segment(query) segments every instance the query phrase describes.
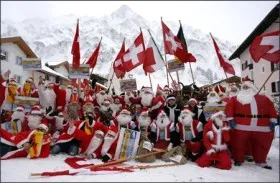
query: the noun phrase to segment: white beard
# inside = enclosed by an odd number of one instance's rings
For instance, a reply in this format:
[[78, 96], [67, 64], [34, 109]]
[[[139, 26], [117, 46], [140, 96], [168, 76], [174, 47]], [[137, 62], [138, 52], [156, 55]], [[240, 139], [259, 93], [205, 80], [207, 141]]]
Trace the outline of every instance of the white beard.
[[84, 96], [84, 92], [80, 92], [80, 97], [78, 97], [84, 99], [85, 95]]
[[168, 90], [167, 92], [162, 91], [164, 92], [162, 92], [164, 99], [166, 99], [169, 94]]
[[101, 105], [100, 110], [100, 111], [105, 112], [111, 107], [109, 106], [107, 107], [103, 105]]
[[14, 112], [13, 113], [11, 117], [12, 117], [12, 120], [16, 119], [20, 119], [21, 122], [23, 122], [25, 115], [25, 113], [23, 112], [16, 111]]
[[106, 93], [105, 95], [103, 95], [99, 94], [101, 93], [97, 93], [96, 96], [97, 103], [98, 103], [101, 107], [103, 102], [107, 97]]
[[55, 94], [54, 90], [47, 89], [46, 91], [45, 89], [45, 97], [46, 103], [45, 105], [47, 106], [44, 106], [45, 108], [51, 106], [53, 110], [54, 110], [56, 98], [56, 94]]
[[214, 119], [216, 120], [214, 120], [216, 125], [219, 127], [222, 127], [223, 125], [223, 121], [221, 119], [217, 118]]
[[41, 120], [42, 118], [38, 116], [30, 116], [32, 115], [28, 116], [28, 125], [30, 129], [36, 129], [41, 122]]
[[237, 101], [244, 105], [246, 104], [250, 104], [255, 94], [256, 94], [254, 90], [250, 88], [246, 90], [240, 89], [242, 90], [238, 93], [237, 97]]
[[55, 126], [56, 130], [59, 130], [63, 128], [63, 122], [64, 118], [62, 117], [57, 117], [56, 115], [55, 120]]
[[114, 138], [108, 137], [105, 136], [103, 144], [101, 151], [101, 155], [103, 156], [106, 155], [106, 154], [110, 148], [113, 142], [114, 142]]
[[147, 94], [143, 93], [141, 96], [141, 104], [145, 107], [147, 107], [151, 105], [152, 104], [153, 96], [152, 94]]
[[116, 119], [117, 119], [117, 120], [119, 124], [119, 125], [124, 126], [126, 126], [130, 121], [131, 123], [132, 117], [131, 116], [119, 114]]
[[119, 112], [122, 106], [122, 104], [116, 104], [112, 103], [114, 104], [110, 104], [110, 108], [114, 111], [112, 112]]
[[[181, 123], [185, 126], [190, 126], [193, 120], [192, 116], [187, 114], [183, 115], [180, 115], [179, 118], [178, 118]], [[184, 120], [183, 118], [184, 116]]]
[[142, 118], [144, 117], [140, 115], [138, 119], [140, 126], [145, 126], [145, 127], [149, 126], [151, 122], [151, 118], [149, 117]]
[[170, 121], [168, 117], [167, 116], [163, 118], [157, 118], [156, 123], [159, 127], [160, 128], [165, 128], [168, 124], [169, 126]]
[[238, 95], [238, 92], [229, 92], [229, 98], [233, 97]]
[[208, 96], [210, 97], [207, 97], [207, 102], [209, 103], [213, 103], [221, 101], [219, 100], [221, 99], [217, 96], [213, 97]]
[[94, 135], [89, 145], [87, 152], [88, 155], [93, 154], [91, 153], [95, 152], [95, 150], [99, 147], [103, 140], [103, 139], [98, 138], [95, 136]]
[[71, 89], [66, 89], [66, 103], [69, 103], [70, 99], [71, 99], [72, 91]]

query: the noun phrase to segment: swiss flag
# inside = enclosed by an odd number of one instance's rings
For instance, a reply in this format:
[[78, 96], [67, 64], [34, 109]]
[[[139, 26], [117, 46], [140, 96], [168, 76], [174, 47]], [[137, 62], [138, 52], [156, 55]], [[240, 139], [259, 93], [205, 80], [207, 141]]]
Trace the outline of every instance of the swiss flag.
[[118, 78], [123, 78], [126, 72], [124, 66], [123, 67], [123, 62], [121, 58], [124, 53], [125, 53], [125, 39], [122, 44], [121, 48], [113, 64], [113, 68], [117, 78], [120, 79]]
[[125, 67], [126, 72], [128, 72], [140, 65], [145, 61], [146, 54], [145, 53], [144, 39], [143, 37], [142, 30], [139, 35], [135, 40], [134, 42], [124, 54], [122, 57], [123, 63], [124, 69]]
[[143, 64], [143, 69], [145, 72], [145, 74], [154, 72], [164, 67], [164, 61], [152, 37], [151, 37], [147, 47], [146, 50], [146, 58]]
[[98, 57], [101, 44], [102, 38], [101, 39], [96, 49], [95, 50], [92, 54], [88, 61], [86, 63], [87, 65], [88, 63], [90, 68], [94, 68], [96, 66], [97, 60]]
[[76, 31], [75, 36], [73, 41], [71, 53], [73, 56], [73, 60], [72, 65], [73, 63], [73, 68], [75, 69], [79, 68], [80, 64], [80, 52], [79, 37], [79, 19], [77, 20]]
[[227, 62], [229, 62], [222, 54], [216, 42], [212, 36], [210, 32], [210, 35], [212, 39], [215, 49], [217, 55], [220, 63], [220, 65], [224, 70], [226, 72], [230, 74], [235, 75], [235, 73], [234, 69], [232, 65]]
[[165, 49], [165, 53], [168, 54], [175, 55], [180, 60], [184, 62], [194, 62], [196, 61], [192, 54], [188, 53], [186, 50], [185, 46], [179, 38], [173, 34], [169, 28], [165, 25], [163, 21], [162, 22], [163, 36]]
[[279, 42], [280, 36], [279, 38], [280, 33], [280, 29], [279, 31], [277, 31], [261, 35], [256, 37], [252, 43], [249, 49], [252, 59], [257, 63], [259, 62], [261, 58], [273, 63], [277, 63], [280, 62], [280, 55]]

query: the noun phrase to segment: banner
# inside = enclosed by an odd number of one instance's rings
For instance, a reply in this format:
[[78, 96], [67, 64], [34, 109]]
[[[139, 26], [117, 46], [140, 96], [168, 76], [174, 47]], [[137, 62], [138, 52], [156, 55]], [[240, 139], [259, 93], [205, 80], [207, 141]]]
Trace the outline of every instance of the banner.
[[121, 128], [118, 141], [115, 155], [114, 159], [128, 158], [132, 158], [135, 157], [139, 142], [140, 138], [140, 132], [124, 128]]
[[183, 64], [180, 60], [176, 59], [172, 59], [172, 60], [167, 61], [168, 70], [169, 72], [173, 72], [181, 70], [184, 70], [185, 69], [184, 62]]
[[136, 79], [130, 79], [126, 80], [120, 80], [120, 88], [122, 92], [129, 90], [137, 90], [137, 86]]
[[23, 59], [22, 60], [22, 65], [24, 70], [41, 70], [42, 68], [41, 63], [41, 59], [37, 58], [25, 58]]
[[[211, 116], [213, 114], [220, 111], [225, 111], [226, 103], [219, 104], [217, 103], [206, 103], [206, 104], [203, 108], [203, 109], [205, 116], [206, 120], [208, 120]], [[226, 121], [226, 119], [222, 119], [225, 121]]]
[[69, 67], [69, 77], [70, 79], [77, 78], [89, 79], [89, 65], [87, 64], [80, 64], [80, 67], [76, 69], [73, 69], [72, 64], [70, 64]]
[[14, 109], [19, 105], [23, 105], [25, 109], [25, 112], [29, 112], [34, 105], [40, 105], [39, 98], [28, 97], [22, 96], [16, 96], [15, 99], [13, 106], [13, 110]]

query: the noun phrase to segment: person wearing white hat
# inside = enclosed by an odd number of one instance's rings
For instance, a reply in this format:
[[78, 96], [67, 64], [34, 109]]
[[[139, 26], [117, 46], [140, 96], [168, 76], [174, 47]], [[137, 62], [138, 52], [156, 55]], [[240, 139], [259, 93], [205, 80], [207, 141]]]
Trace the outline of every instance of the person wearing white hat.
[[197, 103], [198, 105], [198, 103], [196, 99], [194, 98], [190, 98], [188, 101], [188, 105], [184, 106], [190, 109], [192, 113], [193, 112], [195, 115], [193, 117], [194, 120], [197, 120], [200, 121], [204, 126], [206, 123], [207, 122], [202, 108], [198, 107]]

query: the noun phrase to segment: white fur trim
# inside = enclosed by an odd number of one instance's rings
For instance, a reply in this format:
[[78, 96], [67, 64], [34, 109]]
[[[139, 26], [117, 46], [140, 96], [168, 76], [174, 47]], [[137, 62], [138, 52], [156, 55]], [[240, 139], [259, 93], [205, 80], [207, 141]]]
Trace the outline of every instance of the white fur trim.
[[76, 127], [74, 125], [73, 127], [69, 127], [67, 131], [67, 134], [72, 135], [76, 129]]
[[104, 132], [100, 130], [96, 130], [95, 133], [98, 134], [103, 135], [104, 137]]
[[188, 103], [192, 101], [196, 102], [197, 104], [197, 100], [194, 98], [190, 98], [188, 101]]
[[230, 129], [227, 125], [226, 127], [222, 127], [222, 130], [227, 131]]
[[227, 145], [225, 144], [220, 145], [216, 145], [212, 144], [212, 148], [216, 151], [222, 151], [227, 149]]
[[108, 153], [106, 153], [107, 157], [108, 155], [111, 161], [112, 158], [112, 155]]
[[17, 146], [15, 144], [1, 137], [0, 136], [1, 142], [1, 143], [8, 144], [6, 145], [13, 146]]
[[31, 137], [35, 131], [34, 129], [27, 137], [27, 138], [24, 139], [16, 145], [19, 149], [20, 148], [22, 147], [24, 143], [29, 142], [29, 141]]
[[273, 123], [277, 123], [277, 119], [275, 118], [270, 118], [270, 122]]
[[213, 132], [211, 131], [209, 131], [205, 134], [212, 140], [213, 140], [214, 136]]
[[38, 125], [38, 128], [40, 128], [40, 127], [46, 130], [47, 132], [48, 130], [48, 126], [42, 123]]
[[215, 150], [213, 149], [211, 149], [206, 152], [208, 156], [209, 155], [212, 153], [215, 153]]
[[24, 108], [19, 106], [19, 107], [16, 108], [16, 110], [24, 110]]
[[218, 111], [220, 112], [217, 112], [211, 115], [211, 120], [213, 120], [219, 116], [220, 115], [224, 116], [225, 118], [225, 115], [223, 111]]
[[228, 121], [234, 119], [233, 117], [229, 117], [225, 119]]
[[168, 96], [167, 101], [169, 100], [173, 100], [171, 99], [176, 100], [176, 98], [174, 97], [169, 97]]
[[199, 121], [197, 125], [197, 131], [200, 132], [198, 131], [199, 129], [203, 124]]
[[31, 114], [42, 114], [42, 112], [40, 111], [31, 111]]

